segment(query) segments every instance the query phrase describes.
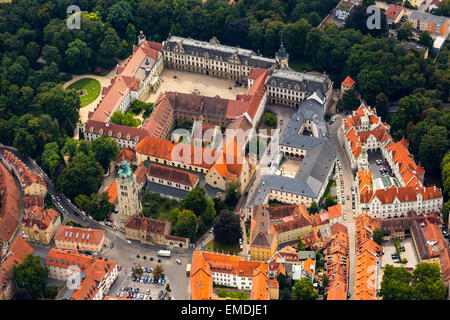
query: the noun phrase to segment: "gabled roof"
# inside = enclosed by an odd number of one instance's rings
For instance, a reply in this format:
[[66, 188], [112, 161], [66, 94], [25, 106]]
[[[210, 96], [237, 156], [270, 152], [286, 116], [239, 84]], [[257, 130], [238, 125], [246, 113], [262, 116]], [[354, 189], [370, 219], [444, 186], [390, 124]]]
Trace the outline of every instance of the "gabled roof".
[[355, 83], [355, 81], [349, 76], [347, 76], [342, 83], [342, 86], [349, 87], [353, 87], [353, 86]]

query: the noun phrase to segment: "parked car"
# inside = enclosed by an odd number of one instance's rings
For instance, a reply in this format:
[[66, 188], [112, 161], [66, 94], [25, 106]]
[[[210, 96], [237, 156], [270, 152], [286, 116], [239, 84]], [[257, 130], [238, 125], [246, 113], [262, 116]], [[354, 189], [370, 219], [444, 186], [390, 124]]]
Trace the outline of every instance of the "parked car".
[[283, 125], [283, 120], [280, 120], [280, 125]]
[[118, 265], [118, 271], [121, 271], [122, 270], [122, 266], [120, 265]]
[[126, 240], [127, 245], [128, 244], [131, 244], [131, 241], [130, 240]]
[[112, 242], [111, 241], [110, 248], [111, 250], [114, 246], [114, 243]]
[[161, 285], [164, 285], [165, 284], [165, 280], [163, 279], [161, 279]]
[[176, 263], [180, 265], [181, 265], [181, 260], [180, 259], [176, 259]]

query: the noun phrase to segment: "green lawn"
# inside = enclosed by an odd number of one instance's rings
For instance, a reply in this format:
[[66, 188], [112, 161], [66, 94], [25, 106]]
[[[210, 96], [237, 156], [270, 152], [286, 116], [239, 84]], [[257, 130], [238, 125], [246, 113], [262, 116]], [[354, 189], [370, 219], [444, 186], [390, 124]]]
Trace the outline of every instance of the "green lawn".
[[239, 249], [239, 244], [233, 245], [225, 245], [218, 243], [213, 240], [207, 244], [206, 247], [207, 249], [219, 252], [220, 253], [225, 252], [223, 253], [228, 253], [232, 254], [239, 255], [240, 250]]
[[230, 291], [228, 291], [224, 289], [219, 289], [215, 292], [217, 292], [217, 296], [221, 298], [229, 298], [232, 300], [248, 300], [248, 293], [244, 292]]
[[68, 86], [67, 89], [72, 89], [79, 90], [83, 89], [86, 90], [87, 94], [82, 96], [80, 96], [81, 107], [83, 107], [89, 104], [95, 100], [99, 95], [101, 90], [101, 86], [99, 81], [91, 78], [85, 78], [77, 81]]

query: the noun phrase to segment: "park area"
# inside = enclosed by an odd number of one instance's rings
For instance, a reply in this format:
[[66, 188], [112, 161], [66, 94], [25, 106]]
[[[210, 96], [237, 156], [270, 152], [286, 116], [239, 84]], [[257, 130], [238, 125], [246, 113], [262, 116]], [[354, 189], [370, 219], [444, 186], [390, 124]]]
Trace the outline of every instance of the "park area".
[[77, 81], [68, 86], [67, 89], [76, 89], [79, 94], [80, 98], [81, 108], [93, 102], [99, 95], [101, 90], [101, 86], [99, 81], [91, 78], [85, 78]]

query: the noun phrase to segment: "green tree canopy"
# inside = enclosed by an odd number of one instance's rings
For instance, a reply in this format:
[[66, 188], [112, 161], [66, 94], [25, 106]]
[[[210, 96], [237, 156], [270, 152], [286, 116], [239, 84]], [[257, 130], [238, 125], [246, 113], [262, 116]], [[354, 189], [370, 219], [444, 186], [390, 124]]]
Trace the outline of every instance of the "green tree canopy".
[[48, 279], [49, 270], [46, 266], [42, 266], [40, 262], [42, 257], [38, 256], [35, 256], [31, 255], [26, 256], [23, 262], [19, 265], [13, 267], [13, 273], [12, 278], [14, 282], [17, 287], [25, 289], [32, 299], [37, 299], [43, 296], [46, 285], [47, 277]]
[[297, 280], [293, 288], [292, 293], [292, 300], [316, 300], [318, 293], [314, 290], [313, 283], [309, 280], [306, 278], [302, 278], [299, 280]]
[[215, 240], [222, 244], [237, 244], [239, 239], [242, 238], [242, 228], [241, 228], [239, 215], [227, 210], [224, 210], [216, 217], [213, 223], [214, 230], [213, 231]]

